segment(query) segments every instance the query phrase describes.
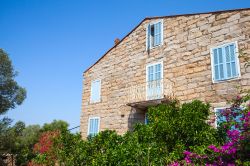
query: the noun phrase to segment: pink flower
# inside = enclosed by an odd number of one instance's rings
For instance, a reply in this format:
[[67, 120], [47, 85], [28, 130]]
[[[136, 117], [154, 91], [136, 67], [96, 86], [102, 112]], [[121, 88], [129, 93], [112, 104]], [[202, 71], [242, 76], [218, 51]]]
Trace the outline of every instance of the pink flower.
[[188, 156], [192, 154], [192, 153], [188, 151], [185, 151], [182, 153]]
[[207, 147], [215, 152], [219, 153], [220, 151], [216, 146], [212, 145], [211, 145]]
[[192, 162], [190, 158], [189, 157], [185, 157], [185, 160], [187, 164], [190, 164]]

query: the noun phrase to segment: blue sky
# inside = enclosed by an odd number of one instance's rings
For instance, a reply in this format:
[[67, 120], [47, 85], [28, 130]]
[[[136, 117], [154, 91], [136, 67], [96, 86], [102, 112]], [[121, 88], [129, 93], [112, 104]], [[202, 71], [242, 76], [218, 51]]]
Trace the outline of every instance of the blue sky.
[[156, 16], [215, 11], [239, 8], [250, 8], [250, 0], [119, 0], [23, 0], [0, 0], [0, 47], [8, 52], [15, 68], [19, 73], [17, 79], [18, 83], [27, 89], [28, 95], [23, 105], [9, 111], [5, 116], [8, 116], [16, 121], [21, 120], [28, 124], [41, 124], [50, 122], [54, 119], [59, 119], [67, 121], [71, 127], [80, 125], [81, 100], [83, 72], [100, 57], [113, 45], [115, 38], [122, 38], [140, 22], [144, 18], [148, 16]]

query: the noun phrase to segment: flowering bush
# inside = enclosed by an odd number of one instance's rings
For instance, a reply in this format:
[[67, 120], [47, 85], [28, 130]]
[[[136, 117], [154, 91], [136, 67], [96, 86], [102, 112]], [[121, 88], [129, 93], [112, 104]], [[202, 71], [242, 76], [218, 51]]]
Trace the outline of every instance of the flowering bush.
[[47, 164], [45, 165], [54, 165], [54, 164], [56, 161], [56, 157], [54, 153], [54, 139], [58, 137], [60, 133], [59, 131], [48, 131], [43, 133], [42, 133], [39, 139], [38, 144], [37, 142], [34, 146], [34, 153], [37, 154], [35, 160], [29, 163], [31, 165]]
[[244, 165], [250, 164], [250, 107], [249, 103], [250, 95], [243, 96], [245, 97], [238, 96], [234, 99], [231, 107], [225, 109], [220, 113], [219, 117], [224, 117], [225, 121], [220, 123], [219, 126], [221, 128], [226, 132], [226, 139], [225, 143], [219, 146], [211, 145], [204, 149], [205, 153], [201, 154], [193, 152], [187, 151], [183, 151], [185, 156], [184, 161], [177, 163], [179, 162], [172, 163], [172, 165], [180, 164], [182, 163], [191, 164], [216, 165], [220, 166], [225, 165], [239, 165], [246, 164]]
[[166, 104], [149, 108], [148, 113], [149, 125], [137, 124], [133, 131], [129, 131], [123, 135], [119, 135], [114, 131], [106, 130], [87, 140], [82, 140], [80, 134], [73, 134], [66, 130], [61, 132], [46, 132], [41, 136], [38, 144], [36, 144], [34, 150], [37, 155], [33, 164], [53, 165], [57, 163], [60, 165], [149, 165], [169, 165], [173, 166], [186, 165], [205, 165], [209, 166], [224, 165], [245, 165], [249, 164], [250, 145], [249, 141], [250, 135], [249, 131], [250, 107], [247, 103], [250, 97], [248, 95], [244, 97], [239, 96], [235, 98], [231, 107], [222, 111], [220, 115], [225, 121], [220, 122], [217, 130], [207, 123], [209, 112], [209, 104], [205, 104], [200, 101], [194, 101], [180, 105], [178, 101], [174, 100]]
[[[51, 149], [51, 142], [46, 133], [40, 140], [40, 144], [36, 145], [37, 153], [36, 161], [48, 165], [48, 161], [52, 161], [55, 156], [59, 165], [102, 165], [165, 165], [175, 160], [180, 160], [184, 158], [183, 150], [190, 146], [201, 145], [208, 145], [212, 143], [220, 143], [216, 130], [206, 123], [209, 115], [209, 104], [203, 103], [200, 101], [194, 101], [180, 105], [179, 101], [173, 100], [166, 104], [149, 108], [148, 113], [149, 125], [139, 124], [135, 126], [133, 131], [129, 131], [123, 135], [119, 135], [114, 131], [105, 130], [101, 132], [97, 135], [87, 140], [82, 140], [80, 134], [73, 134], [66, 131], [60, 133], [59, 137], [53, 141], [53, 146]], [[52, 148], [53, 153], [49, 153]], [[51, 154], [56, 155], [51, 158]]]

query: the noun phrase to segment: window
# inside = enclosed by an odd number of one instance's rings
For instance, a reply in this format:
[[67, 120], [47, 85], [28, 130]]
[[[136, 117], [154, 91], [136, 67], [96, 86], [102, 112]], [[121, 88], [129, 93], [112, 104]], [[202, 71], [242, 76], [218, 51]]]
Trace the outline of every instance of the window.
[[148, 49], [161, 45], [163, 42], [163, 25], [162, 20], [154, 23], [152, 23], [148, 24], [147, 31], [147, 49]]
[[101, 80], [94, 80], [93, 82], [92, 80], [91, 86], [91, 90], [90, 101], [91, 103], [100, 102], [101, 94]]
[[[219, 126], [220, 123], [226, 122], [226, 117], [221, 115], [222, 112], [227, 108], [229, 107], [219, 107], [221, 108], [216, 108], [214, 109], [216, 118], [215, 119], [215, 127]], [[242, 118], [241, 114], [239, 114], [240, 111], [244, 109], [245, 108], [241, 107], [237, 109], [236, 107], [233, 111], [238, 114], [235, 118], [236, 121], [240, 121], [241, 116]], [[231, 128], [234, 129], [234, 128], [235, 127]]]
[[226, 121], [226, 118], [224, 116], [220, 116], [222, 111], [225, 111], [223, 110], [227, 108], [226, 107], [222, 107], [220, 108], [216, 108], [214, 109], [215, 113], [215, 127], [218, 128], [216, 127], [220, 125], [219, 124]]
[[163, 97], [163, 63], [161, 62], [159, 63], [147, 65], [147, 73], [146, 71], [147, 76], [145, 77], [147, 77], [146, 81], [147, 81], [146, 89], [147, 91], [146, 95], [147, 100], [159, 99]]
[[88, 136], [92, 136], [91, 137], [96, 135], [99, 131], [100, 119], [99, 117], [91, 117], [90, 119], [89, 117], [88, 130]]
[[149, 124], [148, 113], [145, 113], [145, 125]]
[[214, 48], [211, 49], [211, 56], [212, 72], [212, 76], [213, 82], [217, 82], [230, 79], [236, 78], [240, 76], [240, 68], [239, 64], [238, 53], [237, 42], [235, 42], [227, 44]]

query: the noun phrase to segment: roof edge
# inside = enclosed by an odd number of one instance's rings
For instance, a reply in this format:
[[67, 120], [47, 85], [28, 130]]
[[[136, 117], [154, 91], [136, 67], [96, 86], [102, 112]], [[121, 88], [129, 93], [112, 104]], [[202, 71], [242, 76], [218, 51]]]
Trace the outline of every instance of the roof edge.
[[208, 12], [193, 13], [185, 14], [169, 15], [165, 16], [161, 16], [147, 17], [145, 18], [136, 26], [126, 35], [115, 45], [112, 47], [107, 51], [92, 65], [83, 72], [83, 74], [85, 73], [95, 65], [103, 58], [104, 58], [106, 54], [107, 54], [113, 49], [116, 47], [128, 36], [144, 22], [144, 21], [154, 19], [170, 18], [174, 17], [187, 16], [197, 15], [206, 14], [213, 14], [222, 13], [238, 11], [250, 10], [250, 8], [239, 8], [237, 9], [223, 10]]

